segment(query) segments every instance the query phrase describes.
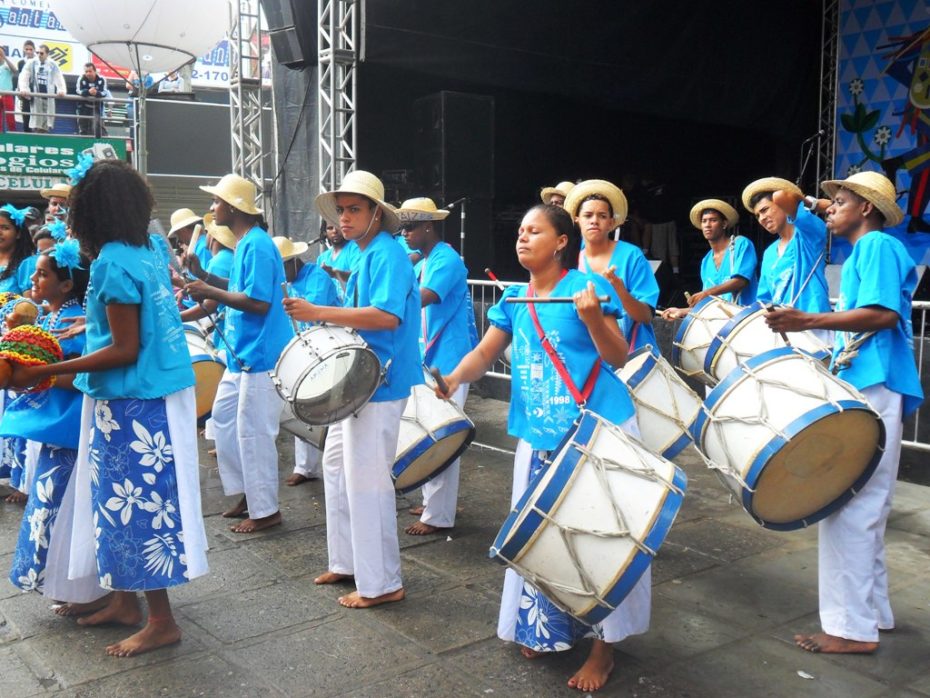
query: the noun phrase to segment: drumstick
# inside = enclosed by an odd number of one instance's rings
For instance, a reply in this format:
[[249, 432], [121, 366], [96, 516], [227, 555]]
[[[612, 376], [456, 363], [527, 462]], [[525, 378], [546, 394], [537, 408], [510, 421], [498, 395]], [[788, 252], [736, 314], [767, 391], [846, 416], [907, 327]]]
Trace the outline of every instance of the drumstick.
[[439, 389], [443, 394], [448, 394], [448, 385], [442, 376], [438, 368], [433, 367], [429, 369], [429, 372], [436, 381]]
[[489, 278], [493, 281], [499, 290], [504, 291], [506, 290], [506, 288], [491, 270], [490, 268], [485, 268], [484, 271]]
[[188, 254], [194, 254], [195, 248], [200, 236], [203, 229], [202, 225], [198, 223], [194, 228], [191, 237], [190, 241], [188, 245]]
[[[510, 297], [505, 300], [509, 303], [574, 303], [576, 299], [573, 297]], [[600, 303], [608, 303], [611, 299], [606, 295], [596, 297]]]
[[[281, 287], [283, 294], [283, 298], [289, 298], [288, 282], [281, 282]], [[299, 336], [300, 332], [297, 321], [291, 316], [289, 315], [290, 320], [295, 334]]]
[[[788, 347], [792, 346], [785, 332], [779, 332], [779, 334], [785, 343]], [[765, 309], [768, 313], [774, 312], [776, 308], [775, 308], [774, 304], [768, 304]]]

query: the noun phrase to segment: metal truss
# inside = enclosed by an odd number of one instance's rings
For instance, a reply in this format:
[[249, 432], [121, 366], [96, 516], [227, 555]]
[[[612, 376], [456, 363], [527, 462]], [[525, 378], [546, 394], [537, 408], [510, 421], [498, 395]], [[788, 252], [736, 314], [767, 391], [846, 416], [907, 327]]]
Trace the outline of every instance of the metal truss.
[[823, 10], [821, 40], [819, 118], [819, 134], [816, 144], [816, 186], [826, 179], [832, 178], [834, 174], [836, 104], [837, 84], [837, 72], [839, 29], [839, 0], [823, 0]]
[[231, 125], [232, 171], [254, 182], [260, 199], [264, 188], [262, 116], [263, 97], [262, 92], [262, 36], [258, 0], [233, 0], [230, 4], [230, 25], [229, 40], [230, 62], [230, 107]]
[[319, 91], [318, 108], [319, 140], [319, 185], [321, 191], [330, 191], [338, 186], [347, 172], [353, 170], [356, 164], [356, 104], [357, 68], [359, 57], [359, 13], [364, 10], [360, 0], [318, 0]]

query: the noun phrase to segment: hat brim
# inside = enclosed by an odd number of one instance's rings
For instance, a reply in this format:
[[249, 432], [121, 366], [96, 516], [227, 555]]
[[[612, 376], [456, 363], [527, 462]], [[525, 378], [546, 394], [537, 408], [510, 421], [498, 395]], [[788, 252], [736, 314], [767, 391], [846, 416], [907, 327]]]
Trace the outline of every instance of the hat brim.
[[[766, 177], [754, 181], [748, 185], [742, 192], [741, 199], [744, 208], [751, 213], [756, 213], [750, 205], [751, 199], [757, 194], [763, 192], [786, 191], [801, 197], [805, 196], [802, 191], [794, 182], [776, 177]], [[787, 212], [792, 214], [795, 212]]]
[[339, 224], [339, 216], [336, 209], [336, 196], [340, 194], [363, 196], [383, 209], [381, 229], [394, 234], [401, 226], [401, 222], [397, 210], [390, 205], [365, 193], [354, 191], [337, 190], [330, 192], [325, 192], [317, 195], [315, 202], [317, 209], [324, 219], [338, 228]]
[[228, 193], [221, 190], [217, 187], [205, 185], [200, 185], [199, 189], [216, 197], [233, 207], [249, 215], [261, 215], [265, 212], [253, 204], [255, 203], [246, 202], [243, 204], [230, 201]]
[[197, 223], [203, 221], [202, 217], [197, 216], [193, 216], [182, 221], [175, 225], [168, 231], [167, 235], [171, 237], [175, 236], [178, 231], [189, 226]]
[[736, 225], [739, 221], [739, 214], [731, 205], [724, 201], [717, 199], [706, 199], [699, 202], [693, 206], [689, 214], [690, 221], [695, 228], [701, 229], [701, 219], [703, 210], [712, 209], [718, 211], [724, 216], [727, 222], [726, 228], [730, 228]]
[[540, 193], [540, 197], [543, 203], [548, 204], [551, 196], [556, 194], [563, 197], [567, 196], [564, 192], [554, 187], [544, 187]]
[[443, 221], [451, 213], [448, 210], [440, 209], [433, 211], [426, 211], [414, 209], [405, 209], [401, 208], [396, 210], [397, 215], [401, 223], [416, 222]]
[[282, 261], [287, 261], [304, 254], [309, 250], [309, 245], [305, 242], [299, 241], [297, 242], [293, 242], [291, 252], [286, 256], [282, 255]]
[[884, 215], [886, 226], [891, 227], [899, 225], [904, 219], [905, 214], [895, 201], [889, 199], [881, 192], [871, 187], [865, 186], [857, 182], [851, 182], [847, 180], [829, 180], [823, 182], [821, 186], [831, 199], [835, 197], [838, 190], [842, 188], [850, 190], [873, 204]]
[[215, 226], [207, 226], [207, 234], [228, 249], [232, 250], [235, 249], [237, 242], [235, 235], [230, 231], [214, 225]]
[[628, 210], [627, 199], [619, 187], [606, 180], [587, 180], [575, 185], [566, 197], [563, 207], [574, 219], [577, 215], [580, 205], [586, 198], [594, 194], [599, 194], [608, 200], [613, 211], [615, 226], [621, 226], [627, 218]]
[[61, 188], [53, 187], [52, 188], [40, 190], [40, 195], [47, 200], [54, 196], [54, 197], [69, 198], [70, 194], [70, 188], [66, 190]]

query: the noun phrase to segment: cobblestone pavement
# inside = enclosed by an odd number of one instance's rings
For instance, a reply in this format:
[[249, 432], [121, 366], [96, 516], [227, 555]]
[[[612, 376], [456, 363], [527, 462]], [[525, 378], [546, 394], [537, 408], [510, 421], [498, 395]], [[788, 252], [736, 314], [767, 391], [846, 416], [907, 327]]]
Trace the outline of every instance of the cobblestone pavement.
[[[583, 659], [588, 646], [530, 663], [494, 635], [503, 568], [486, 555], [508, 509], [511, 469], [508, 455], [472, 447], [463, 458], [459, 521], [451, 533], [417, 538], [400, 533], [407, 600], [367, 611], [343, 609], [335, 600], [347, 587], [315, 587], [311, 578], [326, 568], [326, 551], [322, 483], [280, 488], [284, 526], [254, 535], [233, 535], [219, 514], [228, 503], [221, 490], [214, 459], [202, 452], [203, 501], [210, 546], [210, 574], [171, 592], [184, 637], [182, 644], [128, 660], [105, 657], [103, 646], [127, 634], [122, 628], [85, 628], [51, 614], [47, 598], [21, 593], [8, 583], [0, 586], [0, 696], [64, 695], [69, 696], [571, 696], [565, 680]], [[869, 657], [811, 655], [794, 647], [792, 633], [817, 629], [816, 531], [777, 533], [759, 528], [730, 498], [690, 450], [679, 461], [690, 479], [683, 508], [654, 565], [652, 626], [649, 633], [617, 644], [615, 671], [602, 696], [894, 696], [900, 698], [930, 696], [930, 489], [901, 482], [886, 537], [897, 629], [882, 636], [879, 653]], [[472, 396], [466, 408], [479, 427], [478, 440], [504, 449], [514, 445], [505, 433], [506, 403]], [[9, 569], [22, 508], [0, 503], [0, 566]], [[398, 525], [401, 529], [413, 520], [406, 510], [418, 500], [412, 495], [398, 498]], [[280, 438], [282, 479], [290, 471], [293, 456], [290, 438]]]

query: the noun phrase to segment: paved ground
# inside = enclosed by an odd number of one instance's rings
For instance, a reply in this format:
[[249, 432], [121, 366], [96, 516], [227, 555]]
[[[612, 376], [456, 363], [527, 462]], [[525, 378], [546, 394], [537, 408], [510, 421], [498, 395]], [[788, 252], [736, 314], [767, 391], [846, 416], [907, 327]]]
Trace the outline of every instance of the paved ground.
[[[0, 696], [64, 695], [69, 696], [567, 696], [576, 694], [563, 684], [588, 647], [530, 663], [494, 636], [503, 569], [485, 554], [507, 511], [511, 467], [509, 457], [473, 448], [464, 458], [459, 526], [449, 536], [401, 537], [407, 601], [371, 610], [343, 610], [334, 599], [347, 588], [315, 587], [311, 580], [326, 564], [322, 484], [281, 489], [285, 525], [265, 534], [234, 536], [218, 514], [225, 505], [213, 460], [203, 456], [204, 507], [211, 546], [211, 574], [173, 592], [174, 607], [186, 636], [181, 645], [132, 659], [107, 658], [102, 646], [126, 634], [121, 629], [84, 629], [51, 613], [45, 598], [0, 584]], [[830, 657], [807, 654], [792, 646], [792, 633], [816, 629], [816, 532], [772, 533], [755, 526], [691, 453], [678, 460], [691, 480], [682, 511], [654, 566], [652, 630], [617, 646], [615, 674], [602, 696], [930, 696], [930, 493], [925, 487], [901, 483], [886, 539], [898, 628], [882, 637], [881, 650], [873, 657]], [[479, 441], [511, 447], [503, 432], [506, 404], [474, 396], [467, 410], [479, 425]], [[8, 570], [21, 510], [0, 504], [0, 568]], [[413, 520], [405, 511], [415, 498], [398, 498], [399, 525]], [[282, 438], [282, 475], [289, 471], [291, 448]]]

